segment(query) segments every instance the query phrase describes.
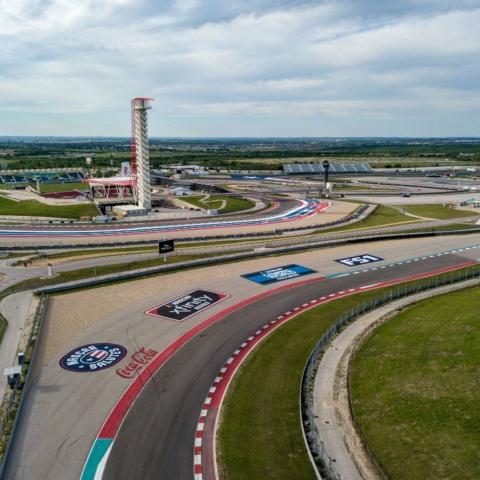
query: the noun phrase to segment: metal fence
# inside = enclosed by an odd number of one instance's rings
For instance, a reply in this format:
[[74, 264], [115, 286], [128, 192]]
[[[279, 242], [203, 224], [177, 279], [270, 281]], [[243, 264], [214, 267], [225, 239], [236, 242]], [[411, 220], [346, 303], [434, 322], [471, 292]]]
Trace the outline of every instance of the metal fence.
[[[351, 322], [366, 313], [376, 309], [395, 300], [424, 291], [471, 279], [480, 278], [480, 266], [468, 269], [441, 275], [428, 279], [422, 280], [392, 288], [371, 300], [361, 302], [351, 310], [345, 313], [328, 329], [315, 346], [311, 353], [304, 370], [301, 385], [301, 412], [302, 424], [306, 440], [318, 474], [324, 479], [344, 480], [335, 468], [335, 459], [330, 456], [326, 450], [323, 440], [315, 422], [314, 403], [314, 385], [316, 373], [320, 360], [333, 338]], [[379, 463], [370, 449], [360, 428], [354, 419], [354, 426], [364, 444], [366, 451], [382, 478], [387, 478], [383, 472]]]
[[24, 401], [25, 395], [23, 395], [24, 390], [28, 389], [29, 376], [31, 371], [30, 367], [34, 362], [37, 344], [37, 340], [41, 326], [45, 313], [47, 302], [47, 296], [41, 295], [25, 347], [24, 358], [21, 377], [11, 386], [7, 386], [0, 412], [0, 426], [2, 434], [0, 444], [0, 479], [3, 478], [6, 464]]

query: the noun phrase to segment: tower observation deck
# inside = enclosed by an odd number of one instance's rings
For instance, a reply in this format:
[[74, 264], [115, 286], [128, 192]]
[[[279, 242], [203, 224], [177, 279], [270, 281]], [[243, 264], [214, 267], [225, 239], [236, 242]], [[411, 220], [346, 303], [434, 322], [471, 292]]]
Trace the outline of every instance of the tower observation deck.
[[147, 210], [151, 209], [151, 186], [150, 175], [149, 152], [148, 129], [148, 118], [147, 111], [151, 108], [150, 101], [153, 99], [144, 97], [137, 97], [132, 99], [131, 103], [132, 125], [131, 158], [131, 167], [132, 175], [136, 180], [137, 185], [138, 205]]

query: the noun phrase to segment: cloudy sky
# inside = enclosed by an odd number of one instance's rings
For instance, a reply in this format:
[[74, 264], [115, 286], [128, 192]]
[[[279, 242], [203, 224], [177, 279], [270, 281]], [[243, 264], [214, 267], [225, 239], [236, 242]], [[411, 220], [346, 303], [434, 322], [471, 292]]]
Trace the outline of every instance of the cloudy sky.
[[135, 96], [155, 97], [150, 124], [151, 135], [159, 136], [480, 136], [480, 0], [318, 0], [312, 3], [299, 0], [0, 0], [0, 135], [109, 135], [125, 136], [129, 134], [129, 100]]

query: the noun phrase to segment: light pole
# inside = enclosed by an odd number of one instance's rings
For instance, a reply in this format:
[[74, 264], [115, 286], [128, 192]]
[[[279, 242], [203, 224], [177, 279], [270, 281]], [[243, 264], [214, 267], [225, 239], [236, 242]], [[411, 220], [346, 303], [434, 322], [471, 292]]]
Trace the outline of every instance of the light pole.
[[325, 194], [327, 198], [328, 196], [328, 192], [327, 187], [328, 179], [330, 164], [328, 160], [324, 160], [322, 163], [322, 164], [324, 171], [324, 184]]

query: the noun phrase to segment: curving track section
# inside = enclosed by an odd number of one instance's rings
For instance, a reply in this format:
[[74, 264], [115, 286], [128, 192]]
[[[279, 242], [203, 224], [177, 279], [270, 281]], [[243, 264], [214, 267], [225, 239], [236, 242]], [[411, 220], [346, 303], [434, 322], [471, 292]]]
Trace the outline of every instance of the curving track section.
[[[228, 266], [225, 270], [212, 267], [174, 274], [170, 277], [142, 281], [138, 289], [151, 288], [138, 302], [134, 296], [134, 285], [128, 284], [93, 291], [93, 297], [85, 291], [54, 299], [50, 309], [57, 311], [56, 322], [63, 322], [64, 316], [79, 306], [81, 314], [73, 317], [77, 322], [92, 309], [99, 308], [112, 295], [111, 307], [98, 316], [99, 321], [48, 353], [42, 349], [58, 328], [51, 315], [47, 317], [38, 360], [6, 468], [5, 479], [78, 479], [83, 469], [82, 479], [194, 479], [210, 480], [214, 464], [213, 429], [224, 389], [239, 360], [265, 334], [315, 300], [323, 302], [361, 290], [378, 288], [387, 283], [395, 283], [407, 277], [432, 275], [437, 272], [477, 263], [480, 256], [480, 236], [472, 235], [476, 244], [459, 247], [466, 239], [457, 237], [410, 240], [337, 247], [331, 249], [299, 253], [286, 258], [271, 257]], [[122, 378], [111, 368], [91, 375], [63, 371], [57, 361], [70, 349], [88, 342], [111, 341], [125, 346], [131, 355], [141, 347], [153, 348], [160, 353], [132, 377]], [[144, 312], [185, 292], [185, 284], [231, 295], [222, 303], [183, 322], [173, 322], [148, 316]], [[292, 279], [273, 286], [261, 286], [240, 276], [264, 268], [273, 268], [288, 262], [297, 262], [322, 273], [313, 273], [300, 282]], [[387, 259], [357, 270], [337, 263], [338, 259], [366, 252]], [[406, 260], [406, 255], [418, 255]], [[122, 303], [121, 295], [128, 298]]]
[[[131, 226], [110, 226], [102, 228], [87, 226], [83, 228], [66, 225], [62, 227], [57, 225], [53, 228], [23, 227], [11, 227], [0, 229], [0, 238], [14, 237], [40, 238], [91, 237], [111, 237], [135, 235], [156, 234], [196, 230], [224, 229], [234, 227], [247, 227], [278, 224], [302, 219], [316, 215], [330, 207], [330, 202], [313, 199], [299, 200], [295, 206], [284, 209], [280, 206], [277, 213], [272, 212], [268, 215], [249, 218], [211, 221], [179, 223], [175, 222], [154, 222], [146, 224]], [[291, 206], [291, 201], [285, 203]]]
[[378, 288], [386, 284], [392, 284], [412, 278], [419, 278], [477, 263], [456, 254], [448, 253], [440, 255], [434, 255], [395, 265], [389, 268], [362, 271], [355, 275], [342, 275], [322, 277], [287, 285], [265, 294], [261, 294], [212, 317], [193, 333], [178, 343], [177, 348], [162, 353], [163, 358], [142, 376], [138, 376], [135, 395], [125, 397], [119, 402], [103, 427], [97, 440], [102, 451], [92, 451], [93, 455], [103, 459], [98, 472], [92, 465], [84, 471], [83, 479], [103, 478], [107, 480], [130, 479], [193, 479], [195, 470], [195, 479], [213, 478], [213, 429], [202, 431], [204, 446], [204, 459], [197, 464], [198, 445], [193, 443], [199, 432], [198, 417], [206, 414], [206, 398], [211, 397], [212, 387], [233, 352], [239, 352], [240, 347], [258, 334], [267, 325], [273, 323], [288, 310], [320, 298], [329, 299], [359, 290]]

